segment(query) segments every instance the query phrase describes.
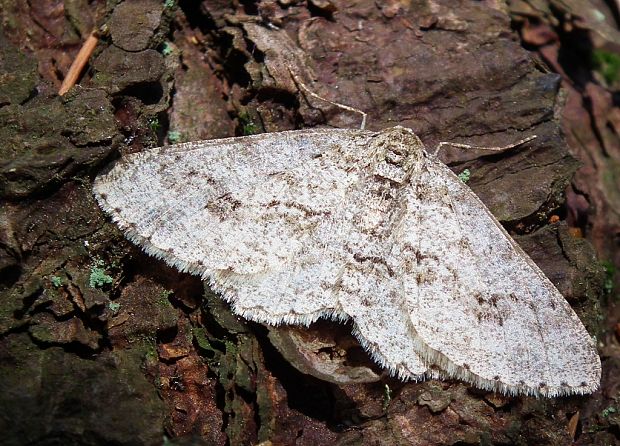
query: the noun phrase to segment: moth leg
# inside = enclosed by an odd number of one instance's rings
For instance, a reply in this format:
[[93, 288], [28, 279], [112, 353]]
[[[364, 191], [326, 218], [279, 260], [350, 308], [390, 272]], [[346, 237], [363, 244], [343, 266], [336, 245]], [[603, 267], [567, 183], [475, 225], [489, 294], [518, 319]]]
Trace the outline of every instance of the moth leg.
[[299, 86], [301, 90], [313, 97], [345, 110], [353, 112], [362, 115], [362, 121], [360, 126], [360, 130], [364, 130], [366, 125], [367, 113], [359, 109], [332, 101], [322, 97], [315, 93], [306, 86], [301, 80], [298, 75], [293, 72], [290, 67], [287, 67], [295, 84]]
[[440, 142], [433, 151], [433, 155], [437, 156], [439, 151], [445, 146], [450, 146], [458, 148], [469, 149], [473, 149], [484, 150], [494, 152], [502, 152], [515, 147], [519, 146], [537, 138], [537, 135], [533, 135], [528, 137], [511, 144], [503, 146], [487, 147], [477, 146], [459, 143], [449, 142]]

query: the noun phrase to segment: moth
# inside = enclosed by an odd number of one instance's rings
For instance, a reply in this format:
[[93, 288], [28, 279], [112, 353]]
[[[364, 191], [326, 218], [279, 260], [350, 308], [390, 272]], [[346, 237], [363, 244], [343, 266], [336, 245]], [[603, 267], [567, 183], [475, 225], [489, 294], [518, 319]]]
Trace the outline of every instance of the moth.
[[379, 364], [401, 379], [455, 378], [498, 393], [550, 396], [591, 393], [599, 387], [602, 366], [593, 340], [559, 291], [514, 241], [475, 194], [407, 128], [395, 127], [377, 132], [346, 129], [309, 129], [178, 144], [128, 155], [95, 179], [94, 193], [99, 204], [132, 241], [148, 253], [185, 272], [200, 275], [241, 317], [268, 324], [309, 324], [321, 317], [352, 321], [356, 338]]

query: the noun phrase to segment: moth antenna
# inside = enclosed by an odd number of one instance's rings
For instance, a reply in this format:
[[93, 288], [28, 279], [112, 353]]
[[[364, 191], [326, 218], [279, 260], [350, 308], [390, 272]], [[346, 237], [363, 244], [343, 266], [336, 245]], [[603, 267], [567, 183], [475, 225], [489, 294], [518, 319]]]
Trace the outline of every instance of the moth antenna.
[[457, 148], [486, 150], [488, 151], [501, 152], [518, 146], [537, 138], [537, 135], [533, 135], [526, 138], [520, 140], [515, 143], [510, 144], [505, 146], [495, 147], [487, 147], [477, 146], [459, 143], [447, 142], [440, 142], [434, 150], [433, 154], [435, 157], [443, 146], [452, 146]]
[[358, 113], [362, 115], [362, 120], [360, 130], [364, 130], [365, 128], [367, 115], [364, 111], [342, 104], [332, 101], [322, 97], [315, 93], [306, 86], [296, 74], [292, 71], [290, 67], [287, 67], [290, 73], [295, 84], [302, 90], [306, 93], [315, 98], [323, 101], [348, 111]]

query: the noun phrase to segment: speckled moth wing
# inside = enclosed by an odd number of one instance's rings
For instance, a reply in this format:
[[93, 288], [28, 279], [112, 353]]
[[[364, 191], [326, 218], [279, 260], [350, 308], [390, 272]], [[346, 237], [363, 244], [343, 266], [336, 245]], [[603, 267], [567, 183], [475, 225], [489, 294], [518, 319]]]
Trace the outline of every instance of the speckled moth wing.
[[[212, 288], [229, 301], [236, 313], [253, 320], [274, 324], [285, 322], [307, 324], [322, 316], [346, 320], [350, 315], [337, 300], [342, 297], [340, 285], [344, 270], [352, 259], [354, 245], [364, 244], [376, 246], [383, 253], [381, 239], [352, 239], [355, 225], [352, 218], [365, 213], [368, 203], [376, 199], [365, 190], [369, 176], [373, 175], [377, 149], [372, 143], [377, 134], [372, 132], [330, 129], [276, 133], [231, 139], [182, 144], [135, 154], [121, 161], [107, 174], [97, 178], [94, 189], [99, 202], [131, 239], [151, 254], [182, 270], [200, 274], [209, 280]], [[356, 313], [356, 334], [375, 359], [394, 373], [410, 378], [420, 377], [427, 369], [409, 346], [410, 336], [407, 315], [400, 306], [379, 307], [364, 314]], [[374, 332], [365, 328], [373, 326], [375, 316], [400, 315], [400, 324], [392, 323], [391, 332]], [[382, 209], [374, 209], [378, 216], [390, 215]], [[384, 281], [383, 287], [386, 291], [391, 285]], [[383, 339], [390, 335], [397, 335], [391, 340]], [[373, 298], [381, 301], [383, 294]], [[348, 299], [352, 304], [358, 296]]]
[[402, 222], [398, 236], [404, 246], [411, 247], [407, 255], [401, 255], [402, 262], [401, 275], [406, 303], [416, 335], [415, 350], [425, 361], [437, 364], [442, 371], [480, 387], [513, 394], [528, 394], [549, 396], [590, 393], [599, 387], [601, 367], [595, 344], [572, 309], [560, 293], [534, 263], [510, 237], [475, 194], [444, 165], [431, 156], [413, 171], [407, 197], [408, 211]]
[[213, 281], [214, 288], [231, 301], [235, 312], [248, 318], [267, 322], [282, 321], [296, 323], [309, 321], [306, 316], [292, 312], [292, 300], [317, 300], [330, 296], [336, 317], [351, 318], [354, 323], [354, 334], [377, 362], [394, 374], [406, 379], [419, 379], [427, 368], [413, 349], [414, 332], [402, 291], [402, 283], [396, 272], [400, 259], [392, 254], [399, 251], [400, 240], [393, 238], [393, 229], [405, 211], [402, 194], [407, 184], [397, 182], [403, 171], [385, 159], [387, 147], [382, 132], [368, 137], [368, 145], [371, 149], [364, 158], [366, 165], [363, 172], [347, 191], [341, 205], [335, 208], [312, 229], [312, 233], [305, 238], [304, 247], [297, 253], [287, 269], [259, 276], [237, 275], [224, 272], [215, 275]]
[[283, 267], [299, 249], [303, 235], [298, 228], [310, 228], [335, 206], [339, 205], [345, 192], [359, 173], [359, 167], [350, 173], [343, 169], [338, 155], [327, 157], [324, 152], [338, 152], [355, 143], [355, 137], [364, 139], [364, 133], [344, 130], [309, 130], [266, 134], [218, 140], [193, 142], [158, 148], [130, 155], [117, 162], [110, 172], [96, 178], [94, 192], [103, 209], [110, 213], [118, 225], [137, 243], [150, 253], [162, 258], [182, 270], [206, 275], [223, 270], [238, 274], [256, 274]]
[[[323, 315], [338, 320], [354, 319], [353, 333], [375, 361], [391, 373], [403, 379], [421, 379], [427, 371], [427, 367], [412, 347], [413, 337], [408, 312], [404, 310], [400, 282], [383, 271], [372, 271], [354, 266], [344, 258], [332, 265], [326, 258], [321, 262], [306, 264], [304, 268], [294, 267], [289, 270], [259, 276], [215, 276], [212, 285], [226, 300], [230, 301], [234, 312], [248, 319], [275, 324], [284, 323], [307, 324]], [[313, 311], [300, 312], [300, 302], [323, 302], [321, 308], [310, 307]], [[323, 273], [320, 283], [307, 279], [312, 276], [317, 277], [317, 270], [325, 268], [330, 274]]]
[[[94, 191], [101, 206], [126, 233], [128, 237], [149, 253], [184, 271], [195, 273], [210, 279], [215, 289], [221, 289], [223, 277], [262, 277], [263, 282], [280, 271], [287, 273], [316, 226], [328, 217], [333, 209], [340, 206], [348, 188], [358, 180], [367, 148], [365, 141], [370, 132], [342, 130], [308, 130], [265, 134], [219, 140], [193, 142], [164, 147], [130, 155], [118, 162], [109, 173], [100, 176], [95, 180]], [[333, 311], [334, 305], [329, 295], [307, 300], [296, 294], [303, 284], [305, 294], [317, 290], [321, 272], [329, 273], [329, 269], [311, 265], [300, 273], [300, 286], [288, 289], [288, 295], [300, 298], [280, 300], [272, 295], [263, 319], [272, 323], [282, 322], [281, 314], [318, 314]]]

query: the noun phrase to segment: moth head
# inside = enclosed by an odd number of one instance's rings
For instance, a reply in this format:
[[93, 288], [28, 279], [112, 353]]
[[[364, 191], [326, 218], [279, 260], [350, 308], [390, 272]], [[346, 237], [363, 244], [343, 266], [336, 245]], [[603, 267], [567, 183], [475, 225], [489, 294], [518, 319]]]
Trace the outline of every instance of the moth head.
[[413, 164], [417, 164], [426, 154], [423, 144], [419, 138], [411, 129], [400, 126], [396, 126], [379, 132], [377, 141], [379, 148], [378, 153], [380, 161], [384, 160], [389, 163], [400, 165], [405, 168]]

